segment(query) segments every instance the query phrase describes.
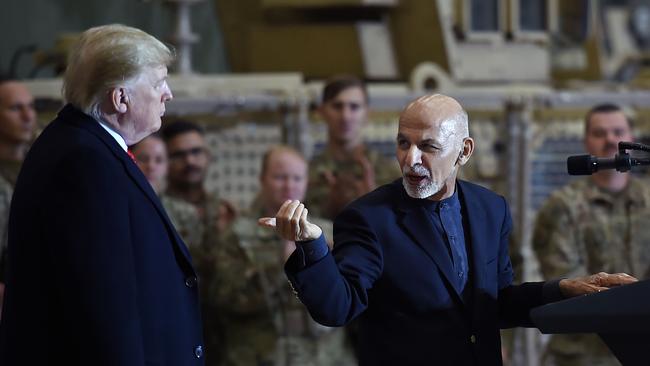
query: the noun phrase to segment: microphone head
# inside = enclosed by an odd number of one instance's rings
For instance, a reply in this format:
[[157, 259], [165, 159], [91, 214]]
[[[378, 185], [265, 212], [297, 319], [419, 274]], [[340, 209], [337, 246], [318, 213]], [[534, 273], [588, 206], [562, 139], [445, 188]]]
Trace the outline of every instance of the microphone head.
[[569, 156], [567, 159], [567, 170], [570, 175], [589, 175], [593, 174], [596, 170], [596, 165], [593, 156], [589, 155], [578, 155], [576, 156]]

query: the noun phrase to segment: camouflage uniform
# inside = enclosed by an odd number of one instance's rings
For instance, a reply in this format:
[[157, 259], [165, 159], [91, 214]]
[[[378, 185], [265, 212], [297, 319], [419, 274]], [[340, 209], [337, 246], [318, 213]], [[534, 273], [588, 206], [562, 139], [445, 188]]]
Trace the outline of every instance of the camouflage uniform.
[[0, 282], [5, 282], [6, 260], [6, 253], [8, 229], [8, 224], [10, 208], [10, 204], [15, 184], [22, 162], [10, 161], [0, 161]]
[[160, 199], [172, 223], [181, 237], [190, 248], [201, 244], [203, 236], [203, 227], [197, 210], [195, 206], [183, 200], [163, 194]]
[[206, 192], [204, 200], [199, 204], [194, 204], [183, 199], [167, 193], [161, 194], [161, 200], [169, 216], [178, 232], [190, 248], [206, 245], [210, 242], [217, 243], [219, 221], [220, 219], [220, 206], [224, 203], [217, 194]]
[[[257, 218], [264, 216], [260, 205], [255, 205], [248, 215], [237, 218], [229, 230], [222, 235], [221, 245], [212, 249], [212, 255], [215, 274], [206, 286], [208, 295], [220, 315], [220, 327], [224, 337], [224, 364], [229, 366], [264, 365], [333, 365], [342, 366], [357, 364], [347, 343], [344, 328], [329, 328], [318, 324], [311, 319], [306, 309], [293, 294], [283, 271], [284, 262], [283, 258], [284, 242], [271, 230], [257, 226]], [[332, 237], [332, 222], [312, 218], [311, 221], [322, 227], [326, 236]]]
[[[545, 278], [572, 277], [585, 275], [602, 271], [613, 273], [618, 272], [625, 272], [642, 279], [650, 279], [650, 192], [650, 185], [645, 181], [632, 177], [627, 188], [619, 193], [611, 193], [600, 189], [587, 178], [576, 181], [553, 193], [538, 214], [533, 240], [533, 246], [539, 260], [541, 269]], [[545, 355], [546, 364], [562, 366], [566, 365], [577, 366], [616, 365], [620, 364], [611, 354], [601, 340], [595, 335], [575, 335], [552, 336]]]
[[[352, 182], [363, 179], [363, 167], [357, 162], [353, 160], [336, 160], [327, 149], [320, 154], [312, 158], [309, 164], [309, 187], [307, 191], [307, 196], [305, 200], [310, 213], [316, 216], [327, 218], [333, 220], [338, 212], [334, 213], [329, 210], [327, 206], [330, 198], [329, 185], [323, 176], [323, 172], [328, 171], [344, 182], [341, 186], [342, 190], [336, 193], [344, 195], [344, 200], [348, 203], [357, 198], [357, 193]], [[377, 151], [366, 148], [365, 153], [367, 158], [374, 170], [375, 176], [375, 182], [377, 187], [391, 182], [401, 176], [401, 172], [397, 163], [394, 159], [389, 159]]]
[[216, 194], [206, 193], [205, 198], [199, 206], [166, 193], [162, 195], [161, 200], [179, 234], [187, 244], [192, 257], [193, 263], [199, 277], [199, 289], [201, 297], [202, 318], [204, 333], [205, 362], [207, 366], [219, 365], [222, 354], [222, 346], [221, 335], [218, 331], [219, 314], [213, 302], [208, 301], [207, 286], [214, 280], [213, 259], [213, 253], [220, 244], [219, 222], [220, 218], [220, 206], [224, 203]]

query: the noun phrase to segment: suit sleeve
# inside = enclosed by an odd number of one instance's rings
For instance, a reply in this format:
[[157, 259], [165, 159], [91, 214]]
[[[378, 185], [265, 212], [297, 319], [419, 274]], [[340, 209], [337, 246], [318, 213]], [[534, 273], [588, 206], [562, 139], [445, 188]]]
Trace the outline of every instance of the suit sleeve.
[[[383, 268], [383, 262], [382, 253], [376, 236], [361, 213], [354, 209], [348, 208], [337, 217], [334, 228], [334, 250], [315, 263], [305, 264], [299, 252], [295, 251], [286, 264], [285, 271], [295, 291], [314, 319], [321, 324], [328, 326], [341, 326], [346, 324], [364, 311], [368, 305], [368, 291], [380, 275]], [[322, 236], [319, 240], [325, 240]]]
[[499, 318], [500, 328], [507, 328], [517, 326], [521, 326], [534, 327], [529, 314], [531, 309], [549, 302], [557, 301], [562, 299], [557, 281], [547, 282], [528, 282], [517, 285], [513, 285], [513, 271], [508, 252], [509, 244], [509, 239], [512, 228], [512, 221], [507, 204], [503, 198], [504, 218], [501, 226], [498, 259], [498, 286], [499, 290], [498, 295]]
[[118, 176], [123, 174], [121, 162], [108, 155], [90, 149], [65, 158], [57, 168], [56, 179], [51, 184], [51, 191], [43, 207], [45, 217], [51, 217], [50, 231], [53, 239], [47, 239], [56, 245], [48, 245], [50, 259], [54, 268], [51, 280], [62, 303], [63, 314], [57, 314], [72, 328], [65, 331], [69, 334], [76, 334], [80, 357], [91, 355], [94, 365], [141, 365], [145, 363], [139, 311], [147, 311], [139, 308], [133, 248], [137, 243], [132, 242], [130, 232], [138, 229], [136, 222], [147, 218], [130, 217], [128, 194], [130, 179]]

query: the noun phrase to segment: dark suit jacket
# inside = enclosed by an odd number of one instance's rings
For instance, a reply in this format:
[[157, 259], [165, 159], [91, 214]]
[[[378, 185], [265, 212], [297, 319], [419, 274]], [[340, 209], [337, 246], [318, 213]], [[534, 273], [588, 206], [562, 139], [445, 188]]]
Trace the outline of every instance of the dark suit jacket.
[[171, 224], [157, 197], [141, 172], [117, 142], [93, 119], [68, 104], [37, 139], [26, 158], [17, 182], [10, 215], [8, 274], [0, 334], [0, 365], [202, 365], [201, 351], [202, 335], [196, 278], [187, 249]]
[[460, 294], [454, 286], [452, 263], [445, 244], [433, 238], [434, 228], [421, 200], [407, 197], [400, 179], [391, 184], [383, 186], [349, 205], [336, 219], [334, 227], [335, 250], [319, 261], [305, 268], [298, 250], [290, 258], [285, 269], [293, 287], [316, 321], [328, 326], [341, 326], [360, 315], [359, 356], [361, 365], [501, 365], [499, 327], [529, 324], [528, 309], [543, 303], [544, 283], [531, 283], [512, 287], [513, 274], [508, 254], [508, 239], [511, 229], [511, 218], [504, 198], [476, 185], [460, 181], [458, 185], [466, 233], [470, 265], [470, 280], [465, 292]]

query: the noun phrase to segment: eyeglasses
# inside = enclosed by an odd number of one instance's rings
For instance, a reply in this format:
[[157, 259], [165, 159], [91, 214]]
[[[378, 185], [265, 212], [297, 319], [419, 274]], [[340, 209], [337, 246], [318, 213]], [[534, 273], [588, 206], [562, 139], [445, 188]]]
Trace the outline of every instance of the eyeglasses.
[[202, 147], [195, 147], [190, 149], [184, 150], [180, 150], [172, 152], [169, 155], [169, 160], [178, 161], [186, 158], [187, 157], [192, 156], [196, 157], [197, 156], [206, 154], [206, 149]]

